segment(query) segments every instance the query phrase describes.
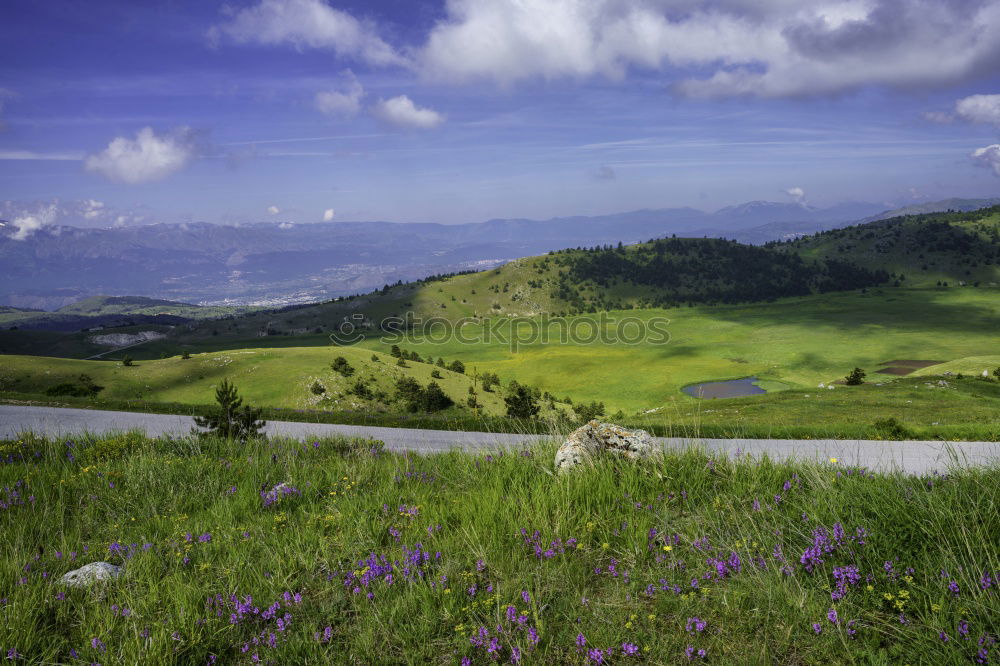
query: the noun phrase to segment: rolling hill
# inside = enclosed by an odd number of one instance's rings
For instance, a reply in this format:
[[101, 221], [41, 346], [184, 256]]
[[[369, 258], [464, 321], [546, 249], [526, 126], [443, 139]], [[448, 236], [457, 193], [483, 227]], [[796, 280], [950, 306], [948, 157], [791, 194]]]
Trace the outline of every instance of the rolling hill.
[[897, 217], [825, 232], [776, 245], [802, 257], [814, 259], [841, 259], [872, 270], [881, 269], [895, 275], [903, 285], [911, 287], [972, 285], [993, 286], [1000, 284], [1000, 205], [969, 212], [949, 212]]

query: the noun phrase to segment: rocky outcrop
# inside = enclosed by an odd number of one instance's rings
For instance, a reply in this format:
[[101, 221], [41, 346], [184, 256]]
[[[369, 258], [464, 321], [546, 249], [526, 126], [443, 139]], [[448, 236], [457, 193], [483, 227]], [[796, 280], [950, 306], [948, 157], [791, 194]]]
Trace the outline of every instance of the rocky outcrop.
[[123, 568], [106, 562], [100, 561], [88, 564], [78, 569], [69, 572], [60, 578], [59, 582], [72, 587], [88, 587], [96, 582], [101, 582], [119, 578], [123, 573]]
[[590, 464], [596, 459], [608, 455], [633, 460], [645, 459], [654, 455], [658, 450], [652, 437], [645, 430], [630, 430], [614, 424], [599, 422], [594, 420], [571, 433], [557, 452], [555, 458], [555, 471], [562, 471], [583, 464]]

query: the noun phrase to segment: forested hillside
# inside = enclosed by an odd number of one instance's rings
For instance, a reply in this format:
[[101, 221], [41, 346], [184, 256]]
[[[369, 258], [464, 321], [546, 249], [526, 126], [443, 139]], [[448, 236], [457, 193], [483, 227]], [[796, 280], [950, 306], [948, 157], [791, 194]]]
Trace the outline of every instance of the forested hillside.
[[898, 217], [821, 233], [787, 242], [769, 245], [807, 258], [840, 259], [871, 269], [881, 269], [894, 273], [904, 286], [957, 286], [962, 285], [988, 286], [1000, 283], [1000, 205], [969, 212], [952, 212]]

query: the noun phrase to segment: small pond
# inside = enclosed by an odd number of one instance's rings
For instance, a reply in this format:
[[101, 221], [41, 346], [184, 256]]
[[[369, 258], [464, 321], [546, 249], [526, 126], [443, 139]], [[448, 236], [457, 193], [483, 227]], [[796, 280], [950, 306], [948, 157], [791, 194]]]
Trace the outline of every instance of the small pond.
[[767, 391], [756, 384], [759, 380], [756, 376], [746, 378], [726, 381], [706, 382], [682, 387], [683, 392], [693, 397], [709, 399], [716, 398], [732, 398], [766, 393]]

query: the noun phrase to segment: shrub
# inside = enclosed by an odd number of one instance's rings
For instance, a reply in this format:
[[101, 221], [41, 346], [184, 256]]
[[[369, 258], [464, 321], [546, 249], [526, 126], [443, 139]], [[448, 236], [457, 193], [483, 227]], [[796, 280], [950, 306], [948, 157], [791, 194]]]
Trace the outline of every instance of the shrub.
[[441, 373], [436, 369], [431, 371], [431, 377], [438, 379], [441, 379], [442, 377]]
[[500, 382], [499, 377], [494, 373], [487, 372], [482, 374], [482, 387], [485, 392], [492, 392], [494, 386], [499, 386]]
[[373, 353], [371, 357], [371, 361], [376, 362], [380, 362], [378, 355]]
[[86, 374], [80, 374], [76, 382], [66, 382], [58, 384], [46, 390], [45, 394], [50, 396], [91, 397], [103, 390], [103, 387], [95, 384], [90, 376]]
[[367, 385], [363, 381], [359, 379], [348, 389], [348, 393], [352, 394], [362, 399], [369, 400], [374, 397], [372, 392]]
[[408, 363], [407, 365], [405, 358], [399, 357], [397, 361], [396, 365], [402, 367], [409, 367]]
[[594, 401], [589, 404], [581, 403], [575, 406], [574, 410], [578, 418], [582, 421], [587, 422], [596, 419], [605, 415], [605, 407], [603, 402], [598, 402]]
[[398, 399], [402, 402], [408, 411], [413, 412], [419, 411], [423, 402], [423, 390], [419, 383], [414, 379], [410, 377], [402, 377], [396, 381], [396, 394]]
[[266, 421], [260, 420], [261, 409], [243, 405], [242, 399], [238, 394], [236, 387], [227, 380], [223, 380], [216, 392], [217, 409], [206, 417], [194, 417], [195, 425], [208, 430], [200, 435], [208, 436], [213, 435], [223, 438], [244, 441], [252, 437], [260, 436]]
[[423, 392], [423, 407], [425, 411], [430, 412], [440, 411], [452, 406], [454, 404], [450, 397], [447, 396], [436, 382], [431, 381]]
[[318, 381], [314, 381], [310, 389], [314, 395], [323, 395], [326, 391], [325, 387]]
[[331, 364], [331, 369], [345, 377], [350, 377], [354, 374], [355, 370], [343, 356], [337, 356]]
[[424, 389], [414, 378], [404, 377], [397, 380], [396, 386], [397, 398], [402, 401], [408, 412], [416, 412], [420, 411], [431, 412], [439, 411], [448, 408], [454, 404], [451, 398], [447, 396], [437, 383], [432, 381]]
[[866, 373], [860, 368], [857, 367], [845, 377], [846, 384], [853, 386], [863, 384]]
[[186, 360], [190, 359], [191, 357], [190, 353], [189, 352], [185, 350], [186, 351], [182, 352], [181, 359]]
[[537, 398], [530, 387], [519, 383], [515, 381], [511, 381], [504, 399], [507, 410], [507, 416], [515, 418], [535, 418], [539, 412], [539, 408]]
[[878, 436], [884, 439], [903, 440], [911, 436], [910, 431], [894, 417], [880, 418], [875, 421], [872, 426]]
[[449, 364], [447, 369], [457, 373], [464, 374], [465, 372], [465, 366], [460, 360], [456, 360]]
[[402, 358], [402, 351], [398, 345], [392, 345], [390, 353], [393, 357]]
[[123, 366], [128, 367], [133, 367], [134, 363], [133, 359], [127, 354], [122, 357], [121, 361]]

